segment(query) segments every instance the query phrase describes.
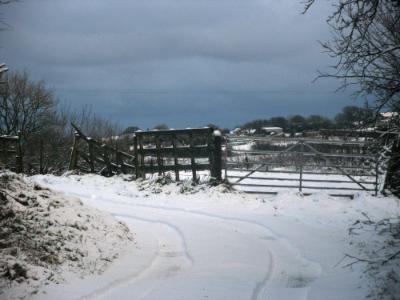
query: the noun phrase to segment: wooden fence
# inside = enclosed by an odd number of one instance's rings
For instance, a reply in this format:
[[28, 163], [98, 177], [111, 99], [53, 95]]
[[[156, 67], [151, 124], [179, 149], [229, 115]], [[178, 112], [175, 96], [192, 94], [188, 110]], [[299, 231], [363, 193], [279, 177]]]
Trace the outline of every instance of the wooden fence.
[[93, 173], [97, 172], [109, 176], [115, 173], [134, 173], [135, 169], [134, 165], [135, 163], [135, 156], [120, 150], [118, 148], [111, 147], [92, 138], [85, 136], [78, 127], [73, 124], [72, 125], [75, 130], [73, 145], [70, 159], [69, 170], [79, 170], [85, 172], [89, 172]]
[[170, 130], [157, 130], [141, 132], [135, 132], [134, 149], [137, 159], [135, 160], [136, 174], [137, 178], [141, 177], [145, 177], [147, 173], [152, 173], [157, 172], [161, 174], [167, 171], [174, 171], [176, 180], [179, 180], [179, 172], [184, 171], [191, 170], [192, 174], [193, 180], [197, 182], [197, 171], [204, 170], [210, 170], [211, 176], [217, 180], [221, 180], [221, 159], [222, 155], [221, 146], [221, 136], [217, 134], [213, 134], [213, 129], [209, 128], [200, 128], [196, 129]]
[[[377, 154], [371, 152], [371, 142], [334, 140], [334, 141], [313, 139], [272, 137], [240, 137], [228, 136], [227, 141], [225, 165], [227, 170], [243, 171], [246, 175], [230, 175], [226, 174], [227, 179], [235, 179], [231, 183], [236, 186], [265, 188], [269, 190], [273, 188], [295, 188], [300, 191], [316, 189], [329, 190], [358, 190], [378, 192], [378, 184], [379, 168]], [[260, 143], [274, 143], [284, 147], [286, 149], [277, 151], [269, 150], [258, 150], [256, 140]], [[298, 174], [298, 178], [278, 177], [272, 175], [277, 173], [286, 174]], [[341, 175], [348, 180], [331, 179], [326, 175]], [[303, 178], [307, 174], [316, 175], [325, 175], [321, 178]], [[273, 173], [268, 178], [261, 176], [253, 176], [257, 173]], [[292, 182], [297, 180], [297, 184], [278, 184], [279, 181]], [[332, 152], [323, 152], [318, 149], [329, 149], [328, 145], [332, 145]], [[360, 180], [362, 176], [367, 176], [370, 180]], [[349, 183], [353, 185], [350, 187], [342, 186]], [[345, 151], [338, 151], [338, 147], [345, 149]], [[319, 185], [322, 183], [329, 183], [329, 185]], [[253, 184], [251, 180], [258, 180]], [[248, 183], [243, 183], [244, 179]]]
[[21, 139], [20, 135], [16, 136], [0, 136], [0, 166], [4, 167], [19, 173], [23, 172], [23, 161], [22, 156]]

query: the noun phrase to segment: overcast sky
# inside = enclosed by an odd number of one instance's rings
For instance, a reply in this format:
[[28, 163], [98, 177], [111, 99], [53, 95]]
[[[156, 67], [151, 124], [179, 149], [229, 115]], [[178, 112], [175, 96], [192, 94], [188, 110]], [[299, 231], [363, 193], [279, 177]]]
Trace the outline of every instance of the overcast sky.
[[304, 115], [317, 114], [333, 116], [344, 106], [354, 104], [350, 98], [350, 92], [334, 93], [339, 83], [333, 80], [322, 80], [312, 83], [317, 70], [324, 70], [333, 63], [323, 51], [317, 41], [329, 39], [329, 30], [325, 22], [326, 17], [331, 11], [329, 1], [322, 0], [305, 15], [300, 14], [303, 8], [300, 0], [74, 0], [27, 0], [1, 7], [2, 17], [12, 26], [11, 30], [0, 32], [0, 58], [13, 70], [27, 70], [33, 79], [44, 79], [55, 92], [58, 98], [76, 108], [89, 103], [98, 114], [120, 122], [123, 126], [135, 125], [145, 128], [164, 122], [172, 127], [203, 126], [208, 123], [230, 127], [258, 118], [266, 118], [279, 115], [287, 116], [299, 113]]

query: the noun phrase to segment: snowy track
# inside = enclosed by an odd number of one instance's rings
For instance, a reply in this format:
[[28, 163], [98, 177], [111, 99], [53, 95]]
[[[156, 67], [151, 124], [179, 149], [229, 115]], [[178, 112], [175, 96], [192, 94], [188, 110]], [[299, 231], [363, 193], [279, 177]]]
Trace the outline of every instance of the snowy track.
[[[163, 299], [285, 299], [363, 299], [366, 291], [357, 290], [359, 273], [351, 273], [333, 266], [341, 258], [347, 244], [341, 217], [337, 221], [324, 215], [311, 221], [309, 215], [318, 203], [303, 211], [299, 206], [294, 216], [282, 216], [279, 203], [264, 205], [253, 196], [236, 194], [209, 193], [200, 191], [192, 195], [179, 194], [174, 184], [161, 193], [154, 194], [146, 190], [141, 190], [132, 182], [126, 182], [121, 179], [107, 179], [96, 176], [77, 176], [63, 177], [39, 176], [34, 179], [41, 184], [79, 198], [87, 204], [107, 211], [123, 221], [137, 234], [138, 248], [127, 252], [120, 260], [120, 265], [112, 268], [101, 276], [96, 277], [96, 285], [84, 284], [86, 280], [74, 285], [79, 287], [57, 299], [144, 299], [148, 300]], [[60, 291], [55, 288], [46, 295], [40, 295], [36, 299], [52, 299]], [[336, 206], [337, 213], [346, 209], [349, 202], [341, 201]], [[341, 288], [339, 298], [337, 286]]]

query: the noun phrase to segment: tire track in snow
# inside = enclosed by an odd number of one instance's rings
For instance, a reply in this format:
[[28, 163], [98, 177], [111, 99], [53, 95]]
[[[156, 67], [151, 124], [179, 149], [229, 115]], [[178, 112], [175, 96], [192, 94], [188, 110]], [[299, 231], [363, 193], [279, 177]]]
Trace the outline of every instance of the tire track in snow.
[[[89, 300], [101, 298], [105, 296], [114, 290], [119, 288], [129, 283], [141, 280], [152, 275], [151, 273], [153, 269], [156, 269], [158, 273], [160, 268], [156, 268], [157, 264], [160, 264], [160, 260], [164, 257], [168, 257], [172, 253], [183, 253], [183, 256], [188, 263], [189, 269], [195, 263], [192, 257], [189, 253], [187, 248], [186, 239], [180, 229], [174, 225], [168, 222], [144, 218], [128, 214], [111, 214], [114, 216], [120, 218], [125, 218], [148, 223], [155, 224], [160, 224], [173, 231], [175, 235], [179, 237], [183, 251], [162, 251], [160, 243], [155, 256], [148, 265], [137, 273], [126, 276], [118, 279], [110, 283], [104, 287], [96, 290], [84, 296], [80, 297], [80, 299], [85, 300]], [[140, 296], [134, 299], [140, 299], [144, 298], [147, 294], [151, 293], [151, 289], [146, 291]], [[166, 267], [165, 272], [165, 273], [173, 276], [175, 272], [170, 272]], [[168, 258], [164, 258], [164, 260], [168, 260]]]
[[[160, 206], [145, 204], [140, 204], [124, 201], [113, 200], [97, 196], [94, 199], [92, 196], [74, 192], [68, 194], [87, 199], [90, 201], [99, 201], [133, 207], [183, 213], [216, 219], [224, 221], [237, 222], [256, 226], [268, 232], [268, 235], [273, 235], [273, 239], [274, 239], [284, 244], [284, 248], [292, 252], [292, 256], [296, 258], [296, 262], [300, 261], [299, 266], [306, 265], [312, 265], [319, 270], [313, 273], [318, 273], [307, 279], [309, 284], [320, 276], [321, 270], [321, 266], [317, 263], [303, 257], [300, 250], [289, 242], [286, 238], [279, 235], [270, 228], [262, 223], [256, 221], [235, 217], [226, 216], [189, 209], [184, 209], [177, 207]], [[256, 283], [253, 289], [251, 299], [255, 300], [266, 297], [267, 288], [268, 283], [274, 275], [274, 268], [269, 265], [264, 277], [260, 281]], [[273, 253], [268, 249], [271, 260], [271, 264], [274, 265], [274, 261], [275, 259]], [[286, 283], [288, 288], [294, 288], [290, 284], [291, 278], [288, 277]], [[281, 256], [281, 251], [277, 248], [278, 257]], [[308, 296], [302, 297], [301, 295], [301, 299], [306, 299]], [[118, 195], [118, 197], [128, 197], [124, 196]], [[283, 268], [281, 271], [286, 272]], [[269, 299], [273, 299], [270, 296]], [[287, 258], [290, 259], [289, 255]]]
[[[190, 214], [208, 218], [217, 219], [222, 221], [237, 222], [259, 227], [263, 230], [268, 232], [269, 238], [272, 234], [272, 239], [283, 243], [286, 248], [293, 252], [293, 256], [305, 262], [303, 264], [318, 266], [316, 267], [319, 268], [318, 274], [309, 280], [309, 284], [319, 277], [321, 266], [317, 263], [309, 260], [303, 257], [299, 249], [291, 244], [287, 239], [274, 232], [272, 229], [262, 223], [255, 221], [241, 218], [225, 216], [195, 210], [178, 208], [176, 207], [171, 207], [134, 203], [107, 199], [102, 197], [98, 197], [89, 200], [94, 201], [100, 200], [100, 201], [106, 202], [133, 207], [149, 209], [154, 209], [164, 211], [177, 212], [185, 214]], [[268, 267], [264, 277], [258, 282], [255, 285], [252, 292], [251, 300], [256, 300], [263, 296], [266, 292], [268, 290], [267, 285], [274, 273], [275, 257], [270, 249], [266, 248], [270, 257], [270, 264]]]

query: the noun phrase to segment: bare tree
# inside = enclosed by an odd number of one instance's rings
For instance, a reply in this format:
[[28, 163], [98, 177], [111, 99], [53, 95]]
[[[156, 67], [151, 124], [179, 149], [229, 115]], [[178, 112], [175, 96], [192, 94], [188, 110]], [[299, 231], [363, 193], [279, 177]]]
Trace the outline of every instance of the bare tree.
[[52, 91], [46, 88], [43, 81], [36, 82], [29, 80], [27, 73], [17, 73], [6, 74], [5, 79], [6, 83], [0, 86], [0, 133], [8, 135], [15, 134], [19, 131], [24, 135], [38, 132], [44, 128], [47, 122], [54, 116], [56, 101]]
[[[331, 40], [322, 44], [327, 53], [337, 60], [332, 73], [319, 73], [320, 77], [334, 77], [341, 80], [341, 89], [353, 84], [359, 87], [355, 96], [374, 96], [376, 112], [386, 109], [399, 112], [400, 108], [400, 0], [338, 0], [333, 13], [326, 19], [332, 30], [333, 35]], [[316, 0], [305, 0], [305, 11], [309, 10]]]

